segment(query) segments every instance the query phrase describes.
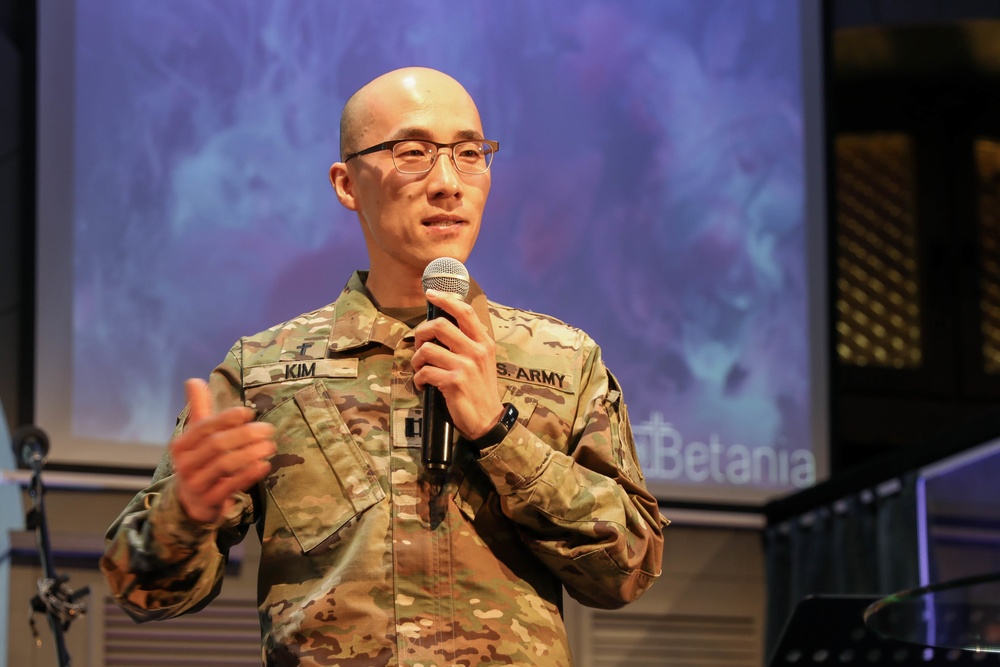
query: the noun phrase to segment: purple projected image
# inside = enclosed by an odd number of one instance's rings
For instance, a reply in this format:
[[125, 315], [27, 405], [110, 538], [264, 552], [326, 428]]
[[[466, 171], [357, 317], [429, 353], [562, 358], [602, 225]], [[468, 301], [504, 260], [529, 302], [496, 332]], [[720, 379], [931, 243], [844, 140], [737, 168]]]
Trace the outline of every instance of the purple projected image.
[[339, 111], [352, 91], [384, 71], [409, 64], [439, 68], [461, 81], [479, 104], [487, 137], [500, 141], [482, 233], [467, 267], [492, 300], [553, 315], [589, 332], [604, 349], [606, 363], [623, 385], [644, 470], [651, 483], [791, 489], [817, 481], [812, 435], [803, 101], [798, 0], [410, 2], [114, 2], [87, 0], [77, 5], [73, 430], [81, 437], [164, 444], [183, 403], [182, 380], [207, 376], [236, 339], [333, 301], [352, 271], [368, 264], [357, 219], [338, 205], [326, 174], [337, 158]]

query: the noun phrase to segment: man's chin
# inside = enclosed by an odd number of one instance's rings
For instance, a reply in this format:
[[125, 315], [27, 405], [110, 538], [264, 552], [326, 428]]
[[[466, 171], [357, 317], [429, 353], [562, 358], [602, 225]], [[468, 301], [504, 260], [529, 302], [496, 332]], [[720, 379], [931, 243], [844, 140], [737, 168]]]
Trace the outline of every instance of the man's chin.
[[421, 259], [424, 266], [431, 261], [443, 257], [449, 257], [464, 263], [470, 255], [473, 249], [466, 244], [442, 243], [433, 245], [430, 249], [428, 253], [422, 253]]

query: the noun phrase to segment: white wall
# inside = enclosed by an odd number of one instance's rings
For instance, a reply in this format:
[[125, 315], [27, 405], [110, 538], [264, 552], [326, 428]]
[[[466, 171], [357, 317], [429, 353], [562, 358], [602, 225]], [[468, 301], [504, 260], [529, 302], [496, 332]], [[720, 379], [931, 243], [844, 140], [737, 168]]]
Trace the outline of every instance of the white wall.
[[[716, 526], [699, 518], [686, 518], [667, 509], [663, 512], [676, 522], [666, 529], [664, 576], [635, 604], [614, 612], [586, 609], [566, 598], [566, 619], [577, 667], [624, 667], [688, 665], [691, 651], [699, 652], [704, 667], [762, 666], [766, 586], [759, 530]], [[57, 571], [70, 576], [69, 587], [91, 586], [90, 611], [74, 623], [65, 637], [74, 667], [105, 667], [104, 633], [106, 618], [112, 617], [115, 608], [104, 606], [109, 592], [96, 566], [103, 547], [103, 533], [132, 495], [131, 491], [72, 491], [50, 486], [46, 502], [54, 551], [74, 558], [57, 562]], [[8, 663], [13, 667], [58, 667], [51, 633], [43, 616], [36, 617], [43, 647], [35, 647], [26, 622], [27, 607], [42, 571], [21, 558], [14, 565], [6, 625], [9, 631]], [[239, 571], [228, 575], [220, 598], [230, 600], [254, 600], [259, 545], [252, 532], [234, 555], [241, 563]], [[15, 533], [15, 548], [31, 550], [31, 534]], [[168, 629], [169, 621], [139, 627], [154, 631]], [[614, 647], [595, 646], [595, 641], [617, 642]], [[246, 621], [256, 630], [256, 619], [251, 612]], [[714, 652], [718, 661], [707, 660], [707, 653]], [[738, 636], [726, 630], [735, 627]]]
[[[10, 611], [12, 607], [10, 591], [11, 575], [10, 550], [11, 545], [10, 531], [24, 529], [24, 518], [20, 493], [16, 486], [0, 483], [0, 647], [8, 645], [8, 631]], [[14, 459], [6, 421], [3, 412], [0, 408], [0, 473], [15, 469]], [[7, 652], [3, 650], [0, 654], [0, 667], [7, 667]]]

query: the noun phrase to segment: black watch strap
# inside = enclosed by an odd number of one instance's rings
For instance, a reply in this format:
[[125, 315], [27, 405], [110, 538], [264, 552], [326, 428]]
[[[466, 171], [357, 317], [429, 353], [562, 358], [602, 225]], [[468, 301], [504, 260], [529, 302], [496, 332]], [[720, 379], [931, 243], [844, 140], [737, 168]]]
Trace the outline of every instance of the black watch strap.
[[519, 414], [517, 408], [509, 402], [504, 404], [504, 410], [497, 424], [492, 427], [488, 432], [479, 438], [474, 440], [470, 440], [469, 444], [478, 451], [497, 444], [503, 440], [516, 422]]

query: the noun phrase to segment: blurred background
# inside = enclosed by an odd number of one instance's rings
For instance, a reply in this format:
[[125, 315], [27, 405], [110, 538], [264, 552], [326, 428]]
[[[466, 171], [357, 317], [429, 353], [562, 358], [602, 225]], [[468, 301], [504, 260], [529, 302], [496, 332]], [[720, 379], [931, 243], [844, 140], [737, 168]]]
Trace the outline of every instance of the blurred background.
[[[798, 600], [811, 593], [886, 594], [916, 585], [997, 570], [993, 446], [1000, 434], [1000, 225], [996, 199], [1000, 190], [1000, 7], [995, 2], [816, 0], [528, 3], [133, 3], [0, 1], [0, 398], [8, 428], [34, 423], [52, 434], [48, 504], [57, 563], [76, 586], [91, 585], [90, 611], [67, 634], [76, 665], [249, 665], [259, 663], [254, 595], [255, 543], [237, 551], [222, 598], [195, 617], [135, 627], [107, 599], [96, 568], [104, 530], [150, 473], [181, 405], [181, 379], [209, 372], [235, 338], [332, 301], [362, 255], [355, 222], [336, 206], [324, 174], [336, 152], [336, 124], [346, 95], [383, 70], [416, 62], [454, 73], [479, 102], [488, 136], [501, 140], [486, 225], [469, 270], [495, 300], [555, 315], [593, 334], [624, 386], [643, 463], [671, 526], [662, 581], [637, 604], [615, 613], [566, 607], [580, 665], [763, 665]], [[45, 619], [37, 618], [42, 647], [36, 648], [24, 615], [39, 575], [37, 548], [24, 523], [27, 473], [11, 455], [3, 466], [0, 592], [8, 665], [56, 665]]]

